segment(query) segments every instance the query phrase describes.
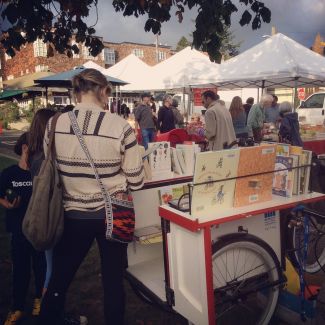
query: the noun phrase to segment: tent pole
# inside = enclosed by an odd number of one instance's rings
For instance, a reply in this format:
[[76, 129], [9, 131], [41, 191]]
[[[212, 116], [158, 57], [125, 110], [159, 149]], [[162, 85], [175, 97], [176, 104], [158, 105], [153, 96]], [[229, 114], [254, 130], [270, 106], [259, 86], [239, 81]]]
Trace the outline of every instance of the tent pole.
[[258, 86], [257, 91], [257, 102], [259, 102], [260, 94], [260, 89]]
[[71, 93], [71, 89], [68, 89], [69, 100], [70, 106], [72, 104]]
[[262, 94], [264, 94], [265, 86], [265, 80], [262, 80]]
[[294, 112], [296, 112], [297, 102], [297, 92], [298, 78], [300, 77], [295, 77], [294, 83], [294, 87], [293, 102]]
[[46, 102], [46, 106], [48, 106], [48, 88], [46, 85], [45, 90]]

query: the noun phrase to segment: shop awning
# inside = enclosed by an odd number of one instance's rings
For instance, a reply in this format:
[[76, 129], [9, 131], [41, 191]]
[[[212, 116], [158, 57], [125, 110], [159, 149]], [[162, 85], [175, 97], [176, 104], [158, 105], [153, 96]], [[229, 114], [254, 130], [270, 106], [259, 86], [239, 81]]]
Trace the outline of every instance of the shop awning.
[[27, 91], [25, 90], [4, 90], [4, 91], [0, 93], [0, 100], [9, 100], [13, 98], [19, 96], [17, 95], [22, 95], [23, 93], [27, 93]]

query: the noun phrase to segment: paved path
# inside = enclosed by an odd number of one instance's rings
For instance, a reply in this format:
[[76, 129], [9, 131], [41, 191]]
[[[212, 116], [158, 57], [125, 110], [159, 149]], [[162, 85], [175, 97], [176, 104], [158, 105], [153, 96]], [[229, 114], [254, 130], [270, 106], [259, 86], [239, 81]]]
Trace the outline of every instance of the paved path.
[[0, 136], [0, 154], [6, 157], [11, 158], [18, 159], [19, 157], [13, 152], [14, 146], [17, 140], [22, 133], [21, 131], [12, 130], [5, 130]]

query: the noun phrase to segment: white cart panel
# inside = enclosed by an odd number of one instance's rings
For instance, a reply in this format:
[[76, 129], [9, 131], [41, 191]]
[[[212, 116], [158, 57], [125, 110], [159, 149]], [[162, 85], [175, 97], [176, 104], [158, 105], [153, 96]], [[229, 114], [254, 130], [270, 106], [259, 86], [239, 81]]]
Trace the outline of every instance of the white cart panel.
[[167, 237], [168, 245], [168, 252], [170, 276], [170, 287], [174, 290], [175, 300], [175, 304], [174, 309], [190, 321], [195, 324], [203, 325], [208, 324], [208, 315], [207, 300], [206, 277], [205, 263], [204, 250], [204, 236], [199, 232], [191, 232], [171, 222], [170, 227], [170, 232]]

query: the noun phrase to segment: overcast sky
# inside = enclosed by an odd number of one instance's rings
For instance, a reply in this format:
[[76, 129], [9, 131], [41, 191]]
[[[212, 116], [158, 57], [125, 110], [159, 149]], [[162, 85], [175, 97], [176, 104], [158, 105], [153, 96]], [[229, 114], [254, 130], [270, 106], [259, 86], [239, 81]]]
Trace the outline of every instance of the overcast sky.
[[[325, 0], [264, 0], [265, 5], [269, 7], [272, 13], [271, 24], [263, 24], [261, 30], [253, 31], [250, 26], [242, 27], [238, 24], [241, 15], [244, 10], [245, 6], [241, 4], [238, 5], [239, 13], [234, 15], [232, 19], [232, 29], [237, 41], [242, 42], [241, 51], [255, 45], [263, 40], [262, 36], [270, 34], [272, 25], [276, 26], [278, 31], [303, 44], [308, 47], [312, 46], [315, 36], [319, 31], [325, 39]], [[144, 43], [154, 43], [155, 39], [153, 33], [144, 31], [144, 25], [147, 17], [143, 16], [138, 18], [124, 17], [121, 12], [116, 14], [112, 5], [112, 0], [99, 0], [99, 13], [98, 22], [96, 26], [96, 34], [103, 37], [105, 41], [120, 42], [126, 41]], [[159, 35], [159, 43], [170, 45], [174, 47], [183, 35], [189, 39], [194, 27], [194, 21], [196, 14], [196, 10], [192, 9], [191, 11], [187, 10], [184, 14], [184, 19], [182, 23], [178, 23], [177, 19], [173, 14], [170, 22], [163, 24], [161, 37]], [[93, 11], [88, 21], [90, 23], [95, 21], [95, 15]], [[238, 4], [239, 0], [234, 0], [234, 3]]]

